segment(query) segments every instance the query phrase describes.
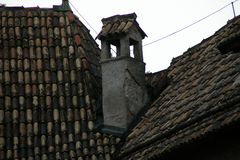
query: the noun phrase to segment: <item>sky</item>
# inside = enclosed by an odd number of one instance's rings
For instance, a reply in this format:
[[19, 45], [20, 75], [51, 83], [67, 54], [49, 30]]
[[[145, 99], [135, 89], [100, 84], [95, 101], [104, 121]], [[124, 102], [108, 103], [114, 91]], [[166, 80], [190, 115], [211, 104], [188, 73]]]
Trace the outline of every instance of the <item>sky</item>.
[[[215, 33], [219, 29], [227, 23], [227, 21], [234, 17], [232, 6], [230, 5], [215, 14], [192, 26], [167, 38], [152, 44], [145, 45], [173, 33], [199, 20], [233, 2], [234, 2], [236, 16], [240, 14], [240, 0], [235, 2], [235, 0], [146, 0], [70, 0], [72, 10], [87, 27], [94, 38], [95, 38], [100, 31], [102, 26], [101, 19], [118, 14], [126, 14], [135, 12], [138, 15], [137, 20], [141, 28], [144, 30], [148, 37], [143, 40], [143, 47], [144, 61], [146, 64], [146, 72], [156, 72], [165, 69], [170, 65], [172, 58], [176, 57], [184, 53], [189, 48], [194, 46]], [[51, 7], [54, 5], [60, 5], [63, 0], [0, 0], [0, 3], [5, 4], [8, 6], [19, 6], [30, 7], [34, 6], [45, 7]], [[96, 42], [101, 46], [99, 41]]]

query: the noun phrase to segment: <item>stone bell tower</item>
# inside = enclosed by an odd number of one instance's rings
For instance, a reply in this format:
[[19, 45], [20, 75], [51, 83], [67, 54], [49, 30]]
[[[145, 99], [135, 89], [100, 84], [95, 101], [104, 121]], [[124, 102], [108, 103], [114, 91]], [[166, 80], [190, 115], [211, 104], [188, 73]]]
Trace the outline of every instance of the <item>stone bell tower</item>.
[[102, 79], [102, 85], [103, 91], [102, 95], [103, 101], [103, 108], [104, 128], [111, 132], [122, 133], [128, 129], [129, 125], [140, 110], [140, 109], [146, 105], [147, 101], [147, 95], [145, 87], [145, 64], [143, 61], [142, 44], [142, 40], [146, 35], [142, 29], [139, 26], [136, 20], [137, 17], [135, 13], [124, 15], [117, 15], [107, 18], [102, 19], [103, 25], [102, 30], [97, 37], [101, 40], [101, 46], [102, 50], [101, 55]]

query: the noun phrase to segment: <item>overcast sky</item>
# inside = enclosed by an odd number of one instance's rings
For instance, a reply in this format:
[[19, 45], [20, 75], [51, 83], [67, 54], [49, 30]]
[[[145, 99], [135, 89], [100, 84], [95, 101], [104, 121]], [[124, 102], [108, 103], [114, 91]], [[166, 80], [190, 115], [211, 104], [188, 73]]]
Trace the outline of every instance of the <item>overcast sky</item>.
[[[81, 16], [72, 8], [73, 11], [79, 18], [91, 31], [92, 37], [96, 37], [96, 32], [100, 32], [102, 24], [101, 19], [117, 14], [125, 14], [135, 12], [138, 16], [137, 21], [148, 36], [143, 40], [143, 44], [149, 43], [155, 40], [170, 34], [195, 22], [234, 1], [235, 0], [146, 0], [69, 0], [77, 9]], [[189, 48], [192, 47], [211, 35], [220, 28], [227, 23], [228, 20], [233, 18], [233, 12], [232, 7], [230, 4], [229, 6], [210, 17], [183, 31], [165, 39], [143, 47], [144, 55], [144, 60], [146, 64], [146, 71], [155, 72], [167, 68], [170, 64], [172, 58], [180, 55]], [[61, 4], [61, 0], [0, 0], [0, 3], [5, 4], [8, 6], [23, 6], [27, 7], [31, 6], [50, 7]], [[240, 3], [238, 0], [235, 4], [235, 9], [237, 16], [240, 12]], [[83, 16], [94, 29], [94, 30], [80, 17]]]

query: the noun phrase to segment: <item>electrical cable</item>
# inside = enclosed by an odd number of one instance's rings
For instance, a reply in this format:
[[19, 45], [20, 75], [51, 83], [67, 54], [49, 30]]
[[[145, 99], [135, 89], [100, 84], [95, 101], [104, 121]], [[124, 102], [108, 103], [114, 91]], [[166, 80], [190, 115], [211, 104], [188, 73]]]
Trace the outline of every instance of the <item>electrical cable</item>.
[[[165, 39], [170, 37], [176, 34], [193, 26], [210, 17], [226, 8], [231, 5], [232, 5], [238, 1], [240, 0], [236, 0], [232, 2], [215, 11], [204, 17], [184, 27], [178, 30], [167, 35], [157, 39], [151, 42], [144, 44], [143, 47], [150, 45]], [[91, 25], [84, 17], [76, 8], [73, 4], [69, 1], [70, 4], [73, 8], [86, 23], [95, 33], [97, 35], [98, 33]], [[235, 14], [235, 11], [234, 12]]]
[[81, 14], [71, 2], [69, 0], [69, 3], [73, 8], [79, 15], [86, 23], [95, 33], [97, 36], [98, 33], [91, 25]]
[[165, 39], [172, 36], [173, 35], [174, 35], [194, 25], [204, 20], [217, 13], [224, 9], [230, 5], [232, 5], [234, 3], [238, 1], [239, 0], [236, 0], [232, 2], [217, 10], [206, 16], [202, 18], [197, 21], [196, 20], [193, 24], [192, 22], [191, 24], [184, 27], [172, 33], [160, 38], [148, 43], [143, 45], [143, 46], [147, 46], [157, 42]]

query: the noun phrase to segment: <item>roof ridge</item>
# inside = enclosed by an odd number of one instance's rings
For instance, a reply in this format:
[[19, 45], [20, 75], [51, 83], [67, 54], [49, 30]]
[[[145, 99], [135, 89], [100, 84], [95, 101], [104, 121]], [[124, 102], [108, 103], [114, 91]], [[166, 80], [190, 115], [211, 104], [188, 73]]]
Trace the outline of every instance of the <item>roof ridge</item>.
[[72, 11], [68, 0], [62, 0], [62, 4], [58, 5], [54, 5], [51, 7], [39, 7], [38, 5], [36, 6], [25, 7], [23, 6], [8, 6], [5, 4], [0, 5], [0, 11], [6, 9], [20, 9], [33, 10], [37, 9], [44, 10], [50, 10], [48, 9], [52, 10], [51, 9], [58, 11]]
[[104, 23], [108, 23], [109, 22], [113, 23], [120, 20], [129, 20], [136, 21], [137, 17], [136, 13], [129, 13], [131, 14], [119, 15], [119, 14], [105, 18], [102, 19], [103, 24]]
[[176, 57], [173, 58], [171, 62], [169, 67], [167, 68], [170, 68], [176, 63], [186, 56], [190, 55], [194, 52], [196, 52], [202, 48], [202, 44], [203, 45], [209, 41], [209, 40], [218, 35], [218, 33], [222, 32], [225, 29], [229, 27], [233, 23], [239, 19], [240, 19], [240, 15], [238, 16], [237, 16], [227, 21], [227, 23], [216, 31], [210, 36], [204, 39], [197, 44], [192, 47], [189, 48], [184, 52], [180, 55]]

